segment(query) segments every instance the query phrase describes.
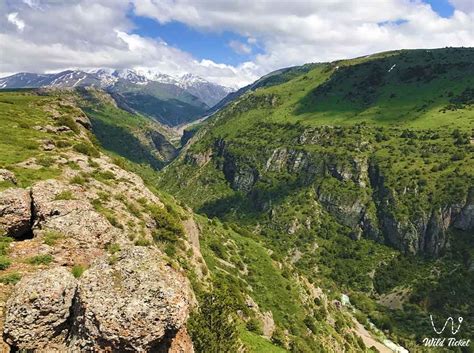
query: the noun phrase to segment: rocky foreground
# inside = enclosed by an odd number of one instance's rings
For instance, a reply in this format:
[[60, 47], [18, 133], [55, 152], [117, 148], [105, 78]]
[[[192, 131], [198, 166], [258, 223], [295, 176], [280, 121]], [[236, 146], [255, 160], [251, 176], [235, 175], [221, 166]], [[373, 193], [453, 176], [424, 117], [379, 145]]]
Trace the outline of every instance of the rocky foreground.
[[[108, 157], [98, 153], [94, 157], [71, 149], [60, 153], [52, 143], [45, 151], [56, 151], [48, 162], [62, 172], [57, 178], [36, 182], [30, 187], [10, 187], [0, 192], [0, 233], [13, 240], [8, 245], [9, 264], [4, 276], [21, 274], [18, 284], [0, 284], [1, 297], [9, 299], [3, 305], [4, 317], [0, 322], [3, 327], [4, 350], [29, 350], [49, 352], [111, 351], [193, 352], [193, 346], [186, 329], [189, 313], [196, 304], [193, 291], [183, 271], [155, 245], [156, 232], [168, 226], [168, 211], [158, 197], [147, 188], [138, 176], [119, 167]], [[16, 174], [3, 168], [0, 172], [1, 181], [17, 184]], [[21, 164], [24, 169], [34, 171], [40, 169], [39, 158], [31, 158]], [[89, 143], [89, 124], [82, 125], [75, 137]], [[73, 136], [68, 127], [51, 131], [51, 135]], [[191, 249], [187, 239], [181, 239], [185, 249]], [[189, 218], [187, 224], [194, 222]]]

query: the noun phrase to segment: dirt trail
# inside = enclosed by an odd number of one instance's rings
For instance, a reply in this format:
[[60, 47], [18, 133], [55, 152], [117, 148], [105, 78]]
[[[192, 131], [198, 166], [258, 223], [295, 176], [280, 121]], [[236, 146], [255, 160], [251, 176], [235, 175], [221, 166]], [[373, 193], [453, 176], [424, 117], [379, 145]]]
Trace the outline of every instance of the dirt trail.
[[372, 337], [371, 333], [367, 331], [363, 325], [358, 322], [359, 321], [354, 320], [355, 324], [355, 328], [354, 331], [363, 341], [365, 345], [369, 348], [373, 346], [380, 352], [383, 353], [393, 353], [393, 351], [381, 343], [377, 341]]

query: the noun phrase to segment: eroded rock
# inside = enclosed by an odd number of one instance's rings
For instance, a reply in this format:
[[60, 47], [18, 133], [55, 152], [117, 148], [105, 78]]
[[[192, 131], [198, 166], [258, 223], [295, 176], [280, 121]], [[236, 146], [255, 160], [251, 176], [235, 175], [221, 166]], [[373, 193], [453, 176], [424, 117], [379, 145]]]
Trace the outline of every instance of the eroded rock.
[[75, 311], [72, 345], [76, 348], [82, 350], [143, 351], [154, 351], [159, 349], [169, 337], [173, 337], [186, 322], [193, 300], [188, 282], [184, 276], [160, 260], [161, 254], [156, 248], [134, 247], [120, 253], [116, 261], [112, 263], [105, 259], [100, 260], [85, 272], [79, 283]]
[[65, 186], [56, 180], [47, 180], [35, 184], [32, 189], [32, 196], [35, 213], [35, 228], [43, 228], [54, 230], [68, 237], [76, 240], [80, 243], [89, 246], [100, 247], [111, 242], [114, 238], [116, 231], [102, 214], [98, 213], [93, 207], [89, 201], [83, 199], [71, 200], [62, 200], [57, 198], [61, 191], [66, 190]]
[[53, 350], [62, 346], [68, 331], [68, 322], [70, 318], [70, 311], [76, 288], [76, 280], [66, 268], [57, 267], [52, 269], [39, 272], [32, 276], [23, 278], [16, 286], [6, 305], [6, 317], [4, 329], [4, 337], [6, 342], [13, 347], [20, 349], [41, 349], [49, 347]]
[[16, 185], [17, 181], [14, 173], [6, 169], [0, 169], [0, 182], [8, 181]]
[[0, 234], [5, 233], [10, 236], [17, 238], [21, 238], [31, 231], [31, 198], [29, 190], [17, 188], [10, 188], [0, 193]]

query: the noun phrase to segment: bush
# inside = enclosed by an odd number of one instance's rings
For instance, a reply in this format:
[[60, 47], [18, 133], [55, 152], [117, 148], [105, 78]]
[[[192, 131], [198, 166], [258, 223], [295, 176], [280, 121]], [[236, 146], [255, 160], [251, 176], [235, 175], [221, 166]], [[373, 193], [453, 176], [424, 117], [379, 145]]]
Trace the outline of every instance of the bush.
[[85, 178], [79, 175], [75, 175], [70, 181], [71, 185], [72, 184], [84, 185], [87, 181]]
[[61, 115], [56, 121], [57, 125], [60, 126], [66, 126], [76, 133], [79, 133], [79, 128], [77, 124], [74, 120], [74, 119], [69, 116], [65, 115]]
[[11, 262], [8, 258], [4, 256], [0, 256], [0, 270], [4, 270], [8, 268], [11, 264]]
[[27, 259], [27, 262], [32, 265], [45, 265], [50, 264], [53, 260], [53, 259], [52, 255], [48, 254], [43, 254], [45, 255], [37, 255]]
[[279, 345], [277, 346], [285, 347], [286, 343], [286, 337], [282, 329], [278, 327], [274, 330], [274, 331], [271, 339], [274, 344]]
[[247, 330], [255, 333], [259, 335], [261, 335], [263, 334], [263, 330], [261, 322], [257, 319], [255, 318], [251, 318], [251, 319], [247, 321], [246, 326]]
[[1, 236], [0, 239], [0, 256], [7, 255], [9, 251], [10, 244], [13, 240], [12, 238], [5, 236]]
[[237, 319], [235, 313], [236, 305], [234, 296], [222, 289], [215, 289], [213, 292], [205, 293], [199, 301], [200, 305], [198, 310], [192, 314], [188, 322], [188, 326], [196, 352], [201, 353], [235, 352], [239, 351], [239, 347], [238, 334], [236, 324]]
[[134, 245], [139, 246], [150, 246], [150, 242], [146, 239], [143, 237], [140, 238], [136, 240], [135, 239]]
[[117, 243], [112, 243], [107, 246], [107, 249], [110, 254], [114, 254], [120, 251], [121, 249], [119, 244]]
[[54, 163], [55, 162], [54, 158], [46, 156], [42, 156], [44, 157], [40, 157], [36, 158], [36, 163], [44, 167], [51, 167]]
[[97, 149], [92, 146], [91, 144], [85, 143], [79, 143], [75, 145], [74, 144], [73, 149], [78, 152], [86, 155], [92, 157], [100, 157], [100, 154]]
[[71, 272], [74, 277], [77, 278], [81, 277], [81, 276], [85, 270], [85, 267], [81, 265], [77, 264], [72, 267]]
[[21, 275], [15, 272], [16, 273], [11, 273], [0, 277], [0, 283], [7, 284], [15, 284], [21, 279]]
[[59, 240], [64, 237], [62, 234], [54, 230], [50, 230], [43, 234], [43, 241], [46, 245], [53, 246]]
[[74, 199], [72, 192], [69, 190], [65, 190], [56, 195], [54, 199], [57, 200], [70, 200]]

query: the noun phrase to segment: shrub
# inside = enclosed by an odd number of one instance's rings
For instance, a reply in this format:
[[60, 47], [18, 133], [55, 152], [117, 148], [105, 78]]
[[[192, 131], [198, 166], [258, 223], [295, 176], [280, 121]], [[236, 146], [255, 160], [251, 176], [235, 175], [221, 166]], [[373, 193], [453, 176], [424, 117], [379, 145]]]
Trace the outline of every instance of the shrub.
[[235, 352], [239, 351], [238, 331], [236, 325], [236, 317], [235, 313], [236, 305], [234, 297], [222, 289], [215, 289], [213, 292], [205, 293], [201, 299], [199, 309], [192, 314], [189, 320], [189, 328], [193, 343], [197, 353], [206, 352]]
[[263, 333], [262, 325], [260, 321], [259, 320], [255, 318], [251, 318], [251, 319], [247, 321], [246, 326], [247, 330], [248, 330], [255, 333], [259, 335], [262, 335]]
[[50, 246], [56, 245], [55, 244], [56, 242], [64, 237], [62, 234], [56, 231], [50, 230], [52, 231], [48, 231], [44, 234], [43, 239], [44, 243]]
[[121, 249], [119, 244], [117, 243], [112, 243], [107, 246], [107, 250], [110, 254], [114, 254], [120, 251]]
[[90, 144], [81, 142], [73, 146], [73, 149], [78, 152], [86, 155], [92, 157], [100, 157], [100, 154], [97, 149]]
[[45, 255], [37, 255], [27, 259], [27, 262], [32, 265], [46, 265], [52, 262], [53, 260], [53, 259], [52, 255], [48, 254], [43, 254]]
[[8, 258], [4, 256], [0, 256], [0, 270], [4, 270], [8, 268], [11, 264], [11, 262]]
[[271, 340], [274, 343], [279, 346], [285, 347], [286, 343], [286, 337], [282, 329], [278, 327], [274, 330]]
[[37, 165], [38, 164], [44, 167], [49, 167], [53, 165], [55, 161], [54, 158], [45, 156], [36, 158]]
[[70, 181], [71, 185], [72, 184], [84, 185], [87, 181], [85, 178], [79, 175], [75, 175]]
[[5, 236], [1, 236], [0, 239], [0, 256], [7, 255], [8, 253], [10, 244], [13, 240], [12, 238]]
[[58, 118], [57, 118], [56, 122], [58, 126], [66, 126], [76, 133], [79, 133], [79, 128], [77, 124], [74, 120], [74, 119], [67, 115], [62, 115]]
[[138, 238], [140, 239], [135, 240], [134, 245], [139, 246], [150, 246], [150, 242], [146, 239], [143, 237]]
[[72, 192], [69, 190], [65, 190], [56, 195], [54, 199], [57, 200], [70, 200], [74, 199]]
[[55, 143], [56, 147], [61, 148], [65, 148], [71, 146], [71, 143], [69, 141], [65, 140], [57, 140]]
[[21, 279], [21, 275], [15, 272], [14, 273], [10, 273], [6, 275], [0, 277], [0, 283], [7, 284], [15, 284]]
[[71, 272], [74, 277], [77, 278], [81, 277], [81, 276], [85, 270], [85, 267], [79, 264], [77, 264], [72, 267]]

